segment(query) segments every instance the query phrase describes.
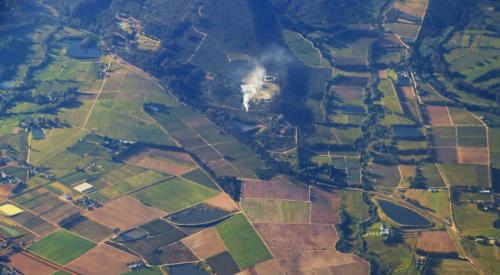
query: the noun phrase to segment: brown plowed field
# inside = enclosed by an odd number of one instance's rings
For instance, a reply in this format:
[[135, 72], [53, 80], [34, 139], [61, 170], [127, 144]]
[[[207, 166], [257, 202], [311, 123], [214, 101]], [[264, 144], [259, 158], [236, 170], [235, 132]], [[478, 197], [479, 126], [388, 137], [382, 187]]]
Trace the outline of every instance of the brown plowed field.
[[113, 274], [121, 274], [129, 271], [126, 263], [138, 260], [140, 258], [105, 244], [103, 244], [98, 246], [69, 264], [68, 268], [76, 271], [81, 274], [90, 275]]
[[314, 274], [312, 267], [307, 260], [302, 254], [300, 250], [292, 249], [287, 249], [271, 248], [272, 253], [283, 269], [285, 270], [286, 274]]
[[437, 162], [444, 163], [457, 163], [458, 160], [457, 155], [457, 149], [455, 148], [451, 148], [435, 147], [437, 148], [433, 148], [434, 156], [435, 157]]
[[296, 249], [332, 249], [337, 240], [337, 236], [333, 225], [313, 224], [255, 224], [254, 226], [269, 246], [273, 248]]
[[167, 213], [152, 207], [149, 207], [142, 204], [137, 200], [127, 196], [123, 196], [106, 204], [102, 207], [85, 213], [85, 215], [113, 229], [117, 228], [123, 231], [143, 224], [156, 219], [167, 215]]
[[418, 239], [417, 238], [416, 248], [424, 252], [429, 253], [451, 253], [456, 252], [456, 248], [454, 243], [446, 231], [426, 231], [421, 233]]
[[146, 149], [139, 153], [126, 159], [125, 162], [148, 169], [157, 171], [172, 175], [180, 175], [185, 173], [195, 168], [196, 165], [189, 155], [184, 153], [174, 152], [156, 149]]
[[28, 256], [23, 253], [18, 253], [10, 257], [10, 265], [14, 267], [18, 270], [25, 274], [49, 275], [56, 271], [56, 269], [38, 260], [33, 257]]
[[182, 242], [189, 248], [199, 257], [203, 259], [206, 259], [210, 257], [221, 253], [227, 250], [226, 249], [222, 241], [214, 228], [208, 228], [206, 229], [183, 239]]
[[304, 187], [287, 182], [285, 179], [266, 181], [244, 181], [242, 185], [242, 197], [247, 198], [258, 198], [281, 199], [296, 200], [309, 201], [309, 191], [307, 187]]
[[334, 224], [338, 223], [339, 217], [339, 213], [338, 213], [340, 201], [339, 197], [337, 194], [324, 191], [317, 188], [311, 188], [311, 223], [330, 224]]
[[443, 106], [427, 106], [427, 112], [430, 120], [430, 124], [433, 126], [450, 126], [453, 125], [448, 112], [448, 108]]
[[465, 164], [482, 164], [487, 165], [489, 164], [488, 149], [487, 147], [458, 147], [458, 163]]

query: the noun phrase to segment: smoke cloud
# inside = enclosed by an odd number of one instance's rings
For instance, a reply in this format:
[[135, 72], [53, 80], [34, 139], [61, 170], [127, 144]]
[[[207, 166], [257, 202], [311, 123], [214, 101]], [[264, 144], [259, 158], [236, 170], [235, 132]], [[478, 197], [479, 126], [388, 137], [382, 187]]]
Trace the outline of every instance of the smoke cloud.
[[258, 95], [264, 92], [263, 88], [265, 83], [264, 78], [266, 74], [266, 70], [261, 64], [256, 64], [252, 71], [249, 72], [242, 81], [244, 83], [240, 86], [243, 97], [243, 106], [248, 113], [249, 108], [249, 104], [251, 100], [257, 99]]
[[256, 58], [249, 62], [252, 64], [250, 72], [243, 73], [242, 83], [240, 86], [241, 92], [243, 96], [243, 105], [246, 111], [249, 112], [249, 106], [251, 102], [256, 102], [260, 100], [270, 100], [275, 94], [279, 92], [280, 88], [277, 83], [275, 77], [282, 78], [286, 75], [287, 68], [293, 61], [293, 59], [289, 53], [282, 48], [276, 47], [273, 46], [267, 49], [257, 58]]

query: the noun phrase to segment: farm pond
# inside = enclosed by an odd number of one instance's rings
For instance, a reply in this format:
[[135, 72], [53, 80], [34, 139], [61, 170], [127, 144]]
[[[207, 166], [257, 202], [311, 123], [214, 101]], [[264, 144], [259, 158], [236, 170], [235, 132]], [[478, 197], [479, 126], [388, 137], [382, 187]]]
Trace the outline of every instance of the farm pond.
[[167, 219], [177, 224], [186, 225], [192, 225], [209, 224], [213, 222], [217, 221], [229, 215], [229, 212], [202, 204], [200, 204], [173, 214], [167, 217]]
[[71, 57], [79, 59], [90, 59], [97, 58], [101, 55], [101, 51], [95, 46], [87, 47], [83, 47], [82, 44], [82, 39], [76, 39], [72, 38], [74, 39], [65, 39], [64, 42], [65, 46], [69, 48], [67, 54]]
[[425, 218], [420, 215], [414, 211], [410, 209], [400, 205], [384, 200], [376, 200], [384, 213], [391, 219], [397, 223], [406, 226], [427, 226], [431, 223]]

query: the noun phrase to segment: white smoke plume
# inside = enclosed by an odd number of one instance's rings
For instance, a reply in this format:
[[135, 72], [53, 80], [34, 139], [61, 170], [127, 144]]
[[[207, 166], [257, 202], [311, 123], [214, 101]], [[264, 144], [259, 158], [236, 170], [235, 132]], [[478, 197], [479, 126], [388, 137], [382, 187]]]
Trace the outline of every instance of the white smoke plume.
[[263, 90], [265, 82], [264, 78], [266, 74], [266, 70], [262, 65], [256, 64], [253, 70], [248, 73], [243, 80], [243, 84], [240, 86], [243, 97], [243, 106], [248, 113], [249, 108], [249, 104], [251, 100], [255, 99]]

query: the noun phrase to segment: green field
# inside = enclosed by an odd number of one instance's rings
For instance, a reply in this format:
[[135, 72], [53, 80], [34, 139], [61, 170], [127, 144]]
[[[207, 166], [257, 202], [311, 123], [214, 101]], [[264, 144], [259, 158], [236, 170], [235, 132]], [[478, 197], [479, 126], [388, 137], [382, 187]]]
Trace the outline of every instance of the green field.
[[380, 80], [379, 84], [377, 85], [377, 89], [384, 94], [383, 95], [382, 103], [390, 112], [398, 114], [402, 114], [402, 109], [398, 100], [396, 91], [394, 89], [394, 85], [390, 79], [386, 79], [388, 80]]
[[157, 184], [132, 194], [132, 196], [138, 199], [146, 205], [150, 205], [171, 213], [193, 205], [218, 194], [218, 192], [209, 188], [198, 184], [186, 179], [179, 178], [175, 178]]
[[38, 164], [47, 161], [61, 153], [65, 151], [67, 147], [73, 144], [84, 135], [84, 132], [79, 129], [75, 128], [64, 128], [60, 129], [53, 129], [49, 131], [46, 135], [46, 139], [40, 140], [32, 140], [31, 145], [30, 162], [34, 164]]
[[329, 67], [328, 61], [323, 59], [320, 53], [309, 41], [304, 38], [299, 34], [293, 31], [283, 29], [283, 37], [288, 47], [296, 57], [300, 59], [305, 65], [310, 66], [314, 66]]
[[462, 243], [464, 247], [469, 254], [471, 256], [476, 259], [483, 268], [490, 274], [500, 274], [500, 260], [499, 262], [500, 249], [496, 246], [479, 244], [475, 244], [473, 240], [469, 239], [462, 239]]
[[350, 191], [344, 190], [341, 194], [341, 204], [343, 211], [344, 209], [345, 214], [349, 216], [349, 221], [348, 228], [349, 226], [350, 235], [354, 235], [358, 232], [360, 223], [365, 221], [370, 218], [369, 207], [363, 199], [363, 193], [358, 191]]
[[420, 205], [428, 209], [436, 215], [441, 218], [451, 218], [450, 212], [449, 195], [447, 190], [442, 190], [439, 192], [432, 192], [425, 190], [421, 190], [411, 189], [406, 191], [404, 195], [409, 198], [416, 200], [420, 203]]
[[216, 228], [223, 241], [240, 269], [243, 270], [255, 264], [272, 258], [272, 256], [262, 241], [253, 228], [246, 219], [244, 215], [239, 214], [217, 225]]
[[377, 255], [379, 260], [381, 263], [384, 270], [383, 274], [418, 274], [416, 271], [413, 249], [416, 239], [410, 238], [406, 238], [401, 242], [390, 244], [386, 244], [378, 233], [380, 224], [376, 223], [367, 229], [368, 233], [364, 237], [367, 253], [373, 253]]
[[454, 221], [460, 230], [464, 234], [477, 235], [481, 235], [499, 237], [500, 235], [500, 230], [493, 228], [493, 222], [498, 218], [496, 212], [485, 212], [478, 209], [475, 205], [471, 204], [459, 203], [461, 204], [452, 203], [453, 215]]
[[464, 260], [452, 259], [431, 259], [429, 262], [431, 274], [454, 275], [468, 275], [479, 274], [474, 268], [469, 261]]
[[476, 169], [474, 165], [464, 164], [441, 164], [440, 166], [442, 170], [444, 175], [452, 187], [453, 186], [477, 186], [478, 183], [476, 175]]
[[56, 230], [56, 231], [41, 239], [28, 247], [28, 250], [42, 257], [62, 265], [66, 264], [77, 258], [92, 248], [95, 244], [91, 242], [65, 230]]
[[[99, 201], [104, 202], [109, 200], [115, 198], [133, 191], [145, 186], [155, 183], [167, 178], [167, 175], [154, 171], [148, 170], [134, 174], [134, 173], [127, 169], [116, 169], [110, 173], [103, 176], [102, 180], [112, 185], [105, 187], [94, 193], [91, 196]], [[122, 171], [126, 178], [112, 177], [111, 174], [116, 175], [118, 171]]]
[[252, 222], [263, 223], [309, 223], [310, 202], [278, 200], [260, 199], [245, 199], [241, 201], [241, 205], [247, 215]]

